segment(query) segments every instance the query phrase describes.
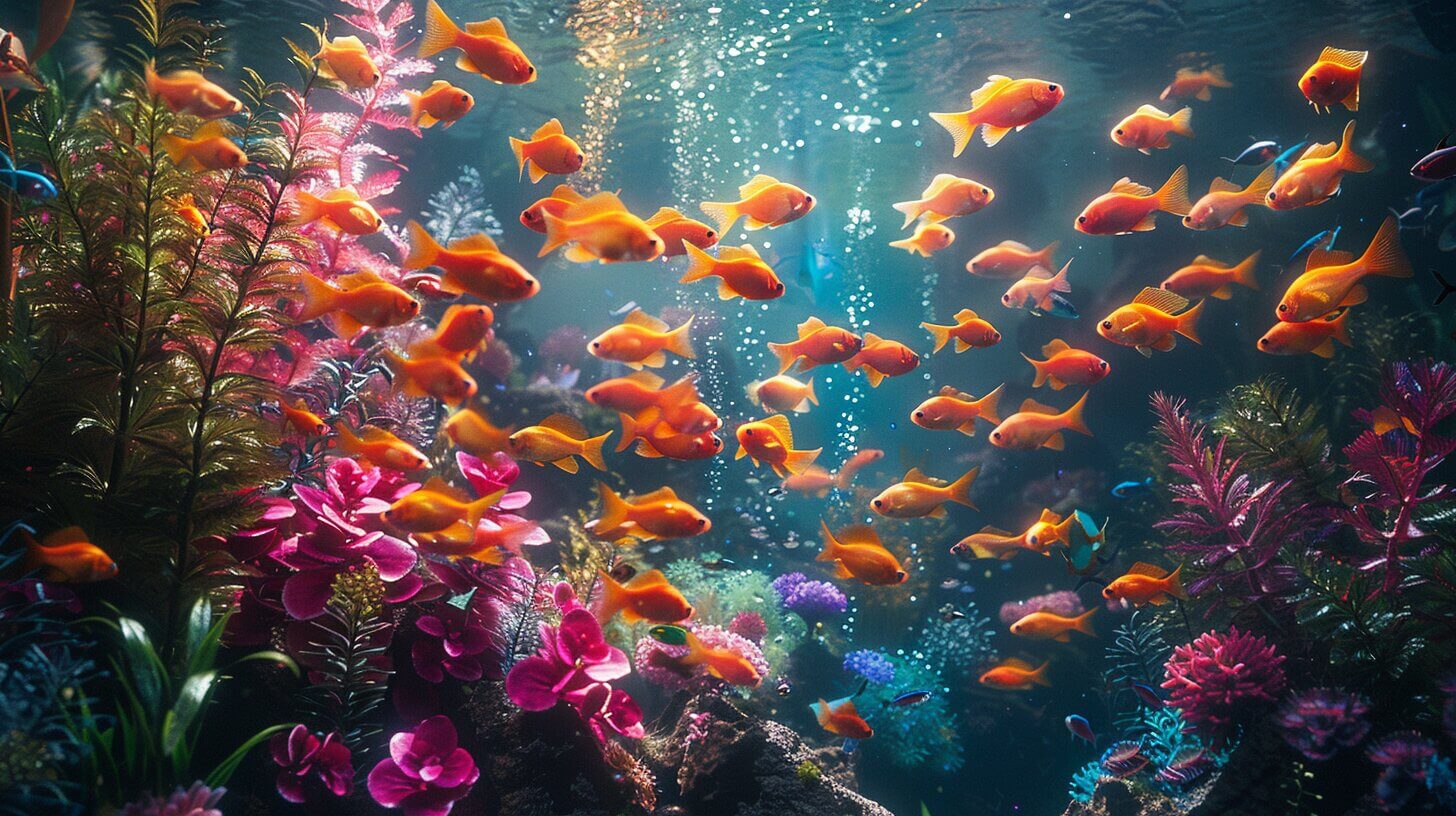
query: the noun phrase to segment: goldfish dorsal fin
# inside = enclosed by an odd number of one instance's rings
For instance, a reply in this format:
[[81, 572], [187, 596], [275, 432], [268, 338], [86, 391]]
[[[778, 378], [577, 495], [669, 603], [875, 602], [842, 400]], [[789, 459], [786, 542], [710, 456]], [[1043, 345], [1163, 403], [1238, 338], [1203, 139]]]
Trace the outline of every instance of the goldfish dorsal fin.
[[960, 181], [959, 177], [952, 174], [944, 173], [936, 175], [922, 193], [922, 198], [930, 198], [942, 191], [955, 182]]
[[547, 136], [564, 134], [564, 130], [558, 118], [551, 118], [537, 129], [532, 135], [532, 140], [537, 140]]
[[740, 197], [747, 199], [767, 188], [773, 185], [780, 183], [779, 180], [766, 174], [758, 174], [751, 179], [739, 188]]
[[1132, 303], [1147, 306], [1170, 315], [1179, 313], [1188, 307], [1187, 299], [1169, 290], [1146, 287], [1133, 299]]
[[586, 198], [569, 185], [563, 183], [556, 186], [551, 193], [551, 197], [557, 199], [574, 203], [584, 202]]
[[784, 446], [788, 448], [792, 448], [793, 444], [792, 432], [788, 418], [782, 414], [774, 414], [762, 420], [762, 424], [769, 426], [780, 438]]
[[51, 532], [42, 537], [41, 544], [46, 547], [57, 547], [80, 543], [89, 543], [89, 539], [83, 529], [78, 525], [70, 525]]
[[635, 503], [645, 503], [663, 501], [681, 501], [671, 486], [663, 486], [649, 493], [636, 497]]
[[1326, 46], [1319, 55], [1318, 61], [1331, 63], [1352, 69], [1360, 68], [1366, 60], [1369, 52], [1340, 49]]
[[1038, 521], [1043, 523], [1055, 525], [1061, 522], [1061, 517], [1056, 513], [1048, 508], [1044, 508], [1039, 517]]
[[454, 251], [467, 252], [499, 252], [498, 245], [490, 236], [484, 233], [477, 233], [453, 242], [449, 248]]
[[630, 581], [628, 585], [634, 589], [656, 586], [666, 585], [670, 584], [665, 576], [660, 570], [654, 569], [639, 574]]
[[1229, 180], [1220, 177], [1216, 177], [1211, 181], [1209, 191], [1210, 193], [1229, 192], [1237, 192], [1242, 190], [1242, 187]]
[[464, 501], [468, 498], [460, 489], [447, 483], [441, 476], [432, 476], [420, 489], [429, 490], [450, 497], [457, 500]]
[[398, 441], [398, 437], [387, 431], [376, 426], [370, 425], [366, 425], [361, 428], [358, 434], [359, 438], [366, 442], [393, 442]]
[[217, 137], [225, 137], [228, 132], [223, 120], [210, 120], [204, 123], [196, 129], [190, 138], [194, 141], [201, 141]]
[[1071, 350], [1070, 345], [1065, 341], [1059, 338], [1050, 341], [1042, 347], [1042, 352], [1045, 357], [1049, 359], [1060, 353]]
[[466, 23], [465, 30], [472, 35], [507, 38], [505, 27], [499, 18], [491, 18], [485, 21]]
[[1168, 571], [1165, 569], [1156, 565], [1144, 562], [1135, 562], [1128, 570], [1128, 574], [1144, 575], [1156, 578], [1162, 578], [1168, 576]]
[[639, 307], [630, 312], [624, 319], [624, 324], [638, 326], [658, 332], [666, 332], [669, 328], [668, 324], [660, 319], [649, 315]]
[[353, 290], [368, 285], [389, 283], [374, 271], [362, 270], [340, 276], [334, 279], [333, 283], [343, 290]]
[[1041, 403], [1032, 398], [1027, 398], [1020, 406], [1019, 411], [1025, 413], [1050, 414], [1057, 414], [1061, 412], [1057, 409]]
[[556, 413], [547, 417], [540, 422], [541, 427], [554, 430], [568, 437], [579, 440], [587, 438], [589, 434], [583, 424], [577, 418], [564, 414]]
[[337, 51], [345, 51], [368, 52], [364, 44], [359, 37], [352, 35], [338, 36], [328, 43], [331, 49]]
[[635, 382], [647, 388], [655, 390], [661, 389], [665, 382], [663, 378], [648, 371], [643, 370], [632, 373], [623, 378]]
[[843, 545], [871, 545], [879, 547], [883, 546], [881, 539], [870, 525], [852, 525], [841, 530], [836, 537]]
[[1132, 195], [1144, 197], [1152, 194], [1152, 189], [1146, 186], [1133, 181], [1128, 177], [1123, 177], [1115, 183], [1110, 190], [1111, 193]]
[[567, 221], [576, 221], [612, 212], [627, 212], [626, 208], [621, 201], [613, 192], [603, 191], [570, 206], [563, 212], [563, 219]]
[[1008, 658], [1001, 666], [1026, 671], [1034, 671], [1034, 667], [1029, 662], [1016, 658]]
[[988, 525], [980, 529], [978, 534], [986, 534], [993, 535], [1005, 538], [1015, 537], [1016, 534], [998, 527]]
[[1149, 115], [1164, 119], [1168, 118], [1169, 115], [1155, 106], [1150, 104], [1143, 104], [1136, 109], [1135, 113]]
[[1032, 252], [1031, 248], [1025, 244], [1020, 242], [1007, 239], [1009, 240], [1004, 240], [998, 245], [1002, 248], [1011, 249], [1027, 252]]
[[1301, 160], [1310, 159], [1318, 159], [1327, 158], [1334, 155], [1338, 150], [1338, 143], [1334, 142], [1321, 143], [1310, 146], [1301, 157]]
[[867, 332], [863, 338], [863, 348], [869, 348], [881, 342], [884, 339], [871, 332]]
[[827, 327], [822, 319], [811, 316], [797, 326], [797, 336], [802, 339], [815, 331]]
[[351, 201], [359, 199], [358, 193], [352, 185], [348, 185], [331, 191], [323, 196], [321, 200], [328, 201]]
[[1315, 248], [1309, 252], [1305, 269], [1310, 270], [1333, 266], [1342, 266], [1353, 262], [1355, 258], [1352, 253], [1341, 250], [1327, 250]]
[[751, 245], [745, 244], [740, 247], [726, 246], [720, 246], [718, 253], [718, 259], [721, 261], [730, 261], [754, 258], [759, 258], [758, 253], [753, 249]]
[[1227, 268], [1225, 264], [1218, 260], [1206, 255], [1200, 254], [1193, 259], [1190, 264], [1194, 266], [1200, 265], [1217, 267], [1218, 268]]
[[845, 698], [830, 705], [835, 714], [845, 714], [857, 717], [859, 716], [857, 708], [852, 698]]
[[917, 467], [912, 467], [906, 473], [902, 481], [908, 483], [916, 483], [927, 484], [931, 483], [931, 479]]
[[939, 396], [948, 397], [959, 397], [962, 392], [954, 386], [946, 385], [941, 387], [937, 393]]
[[661, 207], [649, 218], [645, 222], [649, 227], [654, 228], [658, 227], [676, 220], [683, 220], [684, 218], [680, 211], [669, 207]]
[[959, 323], [963, 323], [980, 318], [974, 310], [966, 308], [959, 311], [954, 315], [954, 319]]
[[1012, 78], [1001, 75], [991, 75], [983, 85], [971, 93], [970, 102], [972, 109], [981, 106], [1012, 83]]

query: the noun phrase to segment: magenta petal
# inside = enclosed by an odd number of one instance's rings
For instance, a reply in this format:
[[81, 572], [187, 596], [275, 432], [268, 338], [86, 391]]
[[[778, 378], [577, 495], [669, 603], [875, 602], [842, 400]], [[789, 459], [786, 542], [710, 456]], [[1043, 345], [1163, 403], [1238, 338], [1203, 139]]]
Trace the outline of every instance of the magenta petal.
[[[394, 734], [390, 739], [389, 746], [391, 761], [395, 763], [405, 772], [412, 775], [416, 775], [421, 761], [415, 750], [417, 739], [415, 733], [406, 731]], [[428, 752], [429, 747], [421, 745], [421, 753]]]
[[423, 751], [427, 750], [431, 755], [441, 755], [458, 748], [458, 737], [456, 729], [450, 718], [445, 715], [436, 715], [423, 720], [414, 730], [416, 741], [423, 741], [424, 745], [417, 746]]
[[406, 798], [423, 789], [422, 782], [407, 775], [391, 759], [384, 759], [373, 767], [367, 777], [367, 786], [371, 796], [377, 803], [386, 808], [398, 807]]
[[398, 580], [411, 571], [418, 561], [418, 554], [407, 542], [389, 536], [379, 535], [362, 550], [378, 568], [382, 579], [387, 582]]
[[516, 491], [505, 494], [499, 501], [497, 506], [503, 510], [509, 511], [519, 509], [528, 505], [532, 499], [531, 493], [524, 491]]
[[444, 623], [439, 617], [432, 615], [426, 615], [419, 618], [417, 622], [417, 627], [423, 632], [434, 637], [441, 638], [445, 637], [448, 632]]
[[311, 619], [322, 614], [328, 601], [332, 594], [332, 583], [338, 571], [332, 569], [317, 569], [298, 573], [288, 578], [284, 584], [282, 596], [284, 608], [291, 617], [301, 620]]
[[454, 678], [468, 682], [478, 681], [484, 675], [483, 666], [478, 658], [474, 656], [455, 658], [445, 661], [445, 667]]
[[601, 682], [614, 680], [625, 676], [631, 672], [630, 662], [624, 652], [607, 644], [605, 656], [591, 662], [584, 667], [583, 672], [590, 679]]
[[463, 749], [458, 748], [443, 759], [435, 783], [441, 787], [454, 787], [464, 783], [475, 769], [475, 764], [471, 756]]
[[540, 655], [534, 655], [523, 659], [514, 665], [506, 678], [505, 689], [510, 699], [522, 709], [530, 711], [544, 711], [554, 706], [559, 699], [554, 689], [565, 673], [566, 667]]
[[601, 656], [601, 647], [605, 645], [601, 628], [594, 615], [584, 609], [574, 609], [564, 615], [558, 628], [558, 650], [565, 662], [573, 663], [582, 658], [589, 660]]

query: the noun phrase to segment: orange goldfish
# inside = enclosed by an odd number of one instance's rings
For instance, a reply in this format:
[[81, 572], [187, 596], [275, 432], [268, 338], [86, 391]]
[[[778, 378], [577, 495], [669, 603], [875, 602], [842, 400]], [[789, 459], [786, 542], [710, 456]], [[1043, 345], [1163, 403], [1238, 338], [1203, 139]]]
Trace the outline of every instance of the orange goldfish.
[[1350, 348], [1352, 344], [1347, 327], [1348, 309], [1338, 309], [1318, 319], [1296, 323], [1278, 321], [1257, 342], [1257, 348], [1263, 352], [1275, 355], [1292, 355], [1311, 353], [1326, 359], [1333, 358], [1335, 350], [1335, 340]]
[[173, 163], [184, 170], [199, 172], [226, 169], [240, 169], [248, 164], [246, 153], [227, 134], [224, 124], [218, 120], [211, 120], [201, 125], [190, 138], [165, 133], [161, 138], [161, 145]]
[[646, 223], [628, 211], [615, 194], [608, 192], [601, 192], [590, 198], [568, 205], [559, 218], [544, 208], [541, 213], [546, 226], [546, 240], [538, 255], [543, 256], [561, 246], [570, 244], [565, 254], [568, 260], [580, 263], [587, 263], [596, 260], [602, 263], [653, 260], [661, 255], [665, 243]]
[[810, 706], [821, 728], [828, 732], [847, 739], [864, 740], [873, 737], [874, 731], [859, 713], [852, 697], [845, 697], [828, 703], [821, 698]]
[[[1065, 545], [1069, 543], [1069, 533], [1078, 522], [1074, 514], [1063, 517], [1049, 509], [1044, 508], [1037, 521], [1028, 527], [1020, 537], [1025, 548], [1043, 555], [1049, 555], [1052, 546], [1059, 543]], [[1096, 540], [1101, 540], [1101, 532]]]
[[612, 431], [592, 438], [580, 421], [572, 417], [559, 413], [548, 416], [538, 425], [530, 426], [514, 432], [508, 439], [512, 456], [543, 466], [547, 461], [569, 474], [578, 472], [577, 456], [598, 470], [607, 470], [601, 449]]
[[815, 560], [829, 562], [835, 566], [835, 578], [853, 578], [864, 584], [874, 586], [889, 586], [903, 584], [909, 576], [898, 560], [884, 545], [877, 533], [867, 525], [855, 525], [842, 529], [836, 536], [821, 519], [821, 529], [824, 540], [824, 548]]
[[419, 127], [428, 129], [441, 122], [447, 129], [471, 110], [474, 104], [473, 95], [443, 80], [435, 80], [424, 92], [404, 90], [410, 113], [410, 121]]
[[365, 462], [387, 468], [406, 472], [426, 469], [431, 466], [430, 460], [417, 449], [386, 430], [370, 425], [363, 426], [358, 435], [346, 425], [339, 423], [334, 426], [339, 438], [338, 444], [340, 450]]
[[818, 400], [815, 394], [812, 377], [808, 382], [801, 382], [793, 377], [783, 374], [763, 380], [754, 381], [747, 386], [747, 395], [754, 404], [769, 411], [783, 413], [792, 412], [803, 413], [810, 411], [810, 405], [818, 405]]
[[603, 408], [631, 414], [638, 414], [650, 408], [665, 409], [681, 402], [698, 399], [692, 376], [684, 377], [670, 387], [664, 388], [665, 381], [660, 377], [647, 371], [637, 371], [629, 375], [604, 381], [588, 389], [583, 395], [588, 401]]
[[691, 261], [679, 282], [686, 284], [710, 277], [718, 277], [718, 297], [722, 300], [730, 300], [736, 297], [759, 301], [779, 298], [784, 294], [785, 286], [774, 271], [749, 243], [740, 247], [720, 246], [716, 258], [692, 244], [687, 244], [685, 250]]
[[568, 207], [587, 200], [567, 184], [559, 184], [553, 190], [551, 194], [538, 200], [522, 212], [520, 219], [521, 224], [534, 232], [546, 234], [545, 212], [560, 219]]
[[1338, 309], [1363, 303], [1369, 297], [1361, 281], [1368, 276], [1407, 278], [1413, 276], [1411, 266], [1399, 239], [1399, 220], [1393, 215], [1386, 218], [1362, 256], [1355, 258], [1348, 252], [1315, 248], [1309, 254], [1305, 271], [1292, 282], [1277, 307], [1277, 318], [1284, 322], [1303, 322], [1322, 317]]
[[847, 330], [827, 325], [818, 317], [811, 317], [797, 326], [797, 340], [787, 343], [768, 343], [767, 347], [779, 360], [779, 374], [785, 373], [798, 364], [801, 371], [807, 371], [819, 365], [832, 365], [844, 362], [855, 356], [863, 346], [863, 339]]
[[420, 225], [413, 220], [408, 222], [411, 250], [403, 265], [406, 270], [415, 270], [435, 266], [442, 270], [440, 289], [449, 294], [467, 293], [480, 299], [495, 302], [517, 301], [532, 297], [540, 291], [540, 283], [517, 262], [500, 251], [494, 240], [482, 232], [451, 242], [449, 247], [443, 247]]
[[980, 676], [979, 681], [984, 686], [1005, 690], [1025, 691], [1036, 685], [1050, 687], [1051, 683], [1045, 675], [1049, 664], [1045, 662], [1034, 668], [1028, 662], [1012, 658], [1003, 661]]
[[477, 304], [455, 304], [446, 309], [432, 335], [412, 342], [407, 349], [414, 358], [443, 357], [458, 361], [471, 359], [486, 341], [494, 321], [494, 311], [488, 306]]
[[622, 414], [623, 430], [623, 441], [617, 450], [625, 450], [633, 441], [638, 442], [636, 453], [640, 456], [648, 458], [669, 458], [682, 461], [706, 459], [716, 455], [723, 450], [723, 440], [711, 431], [696, 433], [679, 433], [661, 419], [656, 409], [648, 409], [640, 418]]
[[1228, 226], [1245, 227], [1248, 223], [1248, 216], [1244, 208], [1265, 204], [1265, 198], [1275, 180], [1275, 166], [1270, 163], [1248, 186], [1241, 189], [1235, 184], [1217, 176], [1211, 183], [1209, 192], [1197, 201], [1183, 218], [1183, 224], [1191, 230], [1210, 230]]
[[26, 573], [39, 572], [40, 580], [69, 583], [91, 583], [115, 578], [119, 571], [118, 566], [108, 554], [90, 541], [85, 532], [78, 526], [73, 525], [50, 532], [37, 540], [25, 526], [17, 529], [25, 548], [23, 568]]
[[929, 258], [934, 253], [950, 246], [955, 240], [955, 233], [941, 223], [923, 223], [918, 225], [912, 236], [890, 242], [891, 247], [904, 249], [911, 254]]
[[549, 174], [568, 175], [579, 171], [584, 164], [585, 155], [578, 143], [564, 134], [564, 130], [559, 120], [553, 117], [538, 128], [528, 141], [510, 137], [509, 142], [518, 163], [518, 177], [529, 165], [529, 177], [534, 184]]
[[1051, 269], [1054, 265], [1054, 254], [1060, 243], [1055, 241], [1038, 251], [1034, 251], [1024, 244], [1014, 241], [1006, 240], [977, 254], [966, 265], [967, 271], [974, 275], [991, 278], [1019, 278], [1029, 274], [1033, 268]]
[[1359, 89], [1363, 67], [1368, 57], [1368, 51], [1355, 51], [1327, 47], [1323, 49], [1315, 62], [1299, 80], [1299, 87], [1311, 105], [1318, 113], [1322, 109], [1326, 112], [1335, 105], [1342, 104], [1350, 111], [1358, 111]]
[[685, 642], [689, 649], [688, 654], [676, 659], [679, 664], [686, 666], [705, 665], [710, 675], [735, 686], [756, 687], [761, 683], [761, 676], [753, 663], [732, 649], [725, 647], [707, 647], [691, 630], [684, 630]]
[[1014, 309], [1025, 309], [1039, 316], [1054, 309], [1056, 304], [1054, 294], [1071, 292], [1071, 287], [1067, 277], [1071, 261], [1069, 260], [1056, 275], [1048, 275], [1049, 270], [1035, 267], [1024, 277], [1013, 283], [1003, 295], [1001, 301], [1006, 307]]
[[463, 32], [434, 0], [429, 0], [426, 12], [426, 26], [419, 52], [419, 57], [429, 57], [451, 48], [461, 50], [455, 66], [461, 70], [476, 73], [500, 84], [527, 84], [537, 79], [536, 69], [517, 44], [510, 39], [499, 18], [467, 24]]
[[386, 348], [383, 353], [393, 375], [395, 386], [401, 393], [411, 397], [432, 397], [448, 405], [457, 405], [474, 396], [477, 390], [477, 383], [456, 361], [448, 357], [428, 357], [420, 359], [408, 359]]
[[486, 517], [473, 526], [464, 521], [459, 521], [442, 531], [431, 533], [415, 533], [410, 536], [421, 551], [453, 559], [470, 558], [485, 564], [499, 565], [505, 561], [507, 555], [521, 556], [523, 546], [549, 543], [549, 537], [537, 522], [508, 516], [494, 519]]
[[719, 233], [726, 234], [740, 218], [746, 218], [746, 229], [755, 230], [781, 226], [804, 216], [814, 207], [814, 198], [803, 190], [794, 185], [786, 183], [765, 174], [759, 174], [739, 188], [740, 200], [735, 202], [702, 202], [701, 210], [715, 222]]
[[927, 223], [936, 223], [954, 217], [975, 213], [991, 203], [995, 194], [990, 187], [973, 180], [943, 173], [935, 176], [931, 183], [925, 188], [919, 199], [893, 204], [894, 209], [906, 215], [902, 230], [907, 228], [918, 219], [923, 219]]
[[1224, 300], [1231, 299], [1234, 286], [1243, 286], [1256, 292], [1259, 288], [1255, 274], [1261, 252], [1257, 251], [1232, 267], [1205, 255], [1199, 255], [1190, 264], [1179, 269], [1162, 282], [1161, 288], [1175, 292], [1186, 298], [1196, 298], [1211, 297]]
[[302, 398], [298, 398], [291, 406], [280, 401], [279, 407], [285, 427], [291, 427], [298, 433], [304, 435], [322, 436], [328, 433], [329, 427], [319, 416], [308, 409]]
[[872, 387], [877, 387], [885, 378], [904, 375], [918, 367], [919, 357], [915, 352], [900, 342], [879, 337], [872, 333], [868, 333], [864, 336], [862, 348], [850, 358], [843, 362], [845, 369], [851, 372], [862, 369]]
[[1025, 534], [1017, 534], [992, 526], [986, 526], [977, 532], [965, 537], [952, 546], [951, 553], [959, 555], [969, 554], [978, 559], [989, 559], [1008, 560], [1021, 551], [1029, 551], [1046, 556], [1050, 555], [1050, 549], [1041, 549], [1028, 545]]
[[943, 127], [952, 135], [954, 142], [953, 156], [958, 157], [968, 145], [977, 127], [982, 127], [982, 138], [987, 146], [994, 146], [1014, 128], [1020, 130], [1048, 113], [1060, 103], [1066, 94], [1062, 86], [1039, 79], [1014, 80], [1006, 76], [992, 75], [985, 84], [970, 95], [970, 110], [956, 113], [930, 113], [931, 118]]
[[1059, 451], [1064, 449], [1065, 443], [1061, 431], [1069, 430], [1092, 437], [1091, 432], [1086, 425], [1083, 416], [1087, 396], [1085, 392], [1072, 407], [1062, 412], [1029, 398], [1023, 402], [1018, 411], [1007, 417], [991, 431], [991, 443], [997, 447], [1016, 450], [1034, 450], [1042, 447]]
[[645, 622], [671, 624], [686, 620], [693, 615], [693, 608], [660, 570], [651, 570], [639, 574], [624, 585], [602, 570], [598, 573], [603, 589], [597, 610], [598, 620], [605, 623], [620, 613], [627, 624]]
[[467, 407], [454, 412], [444, 423], [444, 430], [454, 445], [472, 455], [483, 458], [494, 452], [508, 452], [511, 448], [510, 437], [515, 431], [515, 426], [497, 427], [486, 417], [474, 409]]
[[840, 467], [836, 475], [836, 480], [840, 489], [847, 489], [852, 483], [859, 471], [870, 464], [883, 458], [885, 454], [883, 450], [868, 448], [857, 451]]
[[[634, 415], [624, 411], [619, 414], [623, 419], [624, 435], [630, 425], [635, 425], [638, 416], [645, 416], [645, 411], [654, 411], [653, 417], [676, 433], [695, 435], [712, 432], [722, 426], [721, 420], [710, 406], [702, 402], [696, 387], [696, 374], [691, 374], [682, 378], [672, 386], [651, 392], [656, 400], [655, 405], [639, 410], [638, 414]], [[637, 372], [632, 376], [643, 377], [652, 377], [646, 372]], [[632, 419], [632, 423], [627, 422], [628, 417]], [[659, 385], [662, 379], [656, 378]]]
[[1181, 335], [1196, 343], [1202, 343], [1196, 332], [1196, 322], [1203, 309], [1203, 300], [1190, 307], [1187, 299], [1173, 291], [1144, 287], [1132, 302], [1113, 311], [1098, 326], [1099, 334], [1110, 341], [1123, 346], [1131, 346], [1146, 357], [1152, 357], [1152, 350], [1169, 351], [1176, 347], [1176, 335]]
[[1022, 356], [1032, 365], [1035, 372], [1034, 388], [1047, 384], [1054, 390], [1060, 390], [1069, 385], [1090, 386], [1102, 380], [1110, 371], [1110, 365], [1104, 360], [1088, 351], [1073, 348], [1062, 339], [1054, 339], [1041, 348], [1046, 360], [1036, 360], [1024, 354]]
[[687, 247], [691, 246], [705, 250], [715, 245], [718, 240], [718, 232], [708, 225], [685, 216], [675, 209], [663, 207], [646, 220], [646, 224], [664, 241], [664, 249], [662, 254], [664, 258], [681, 256], [687, 253]]
[[188, 70], [173, 71], [163, 76], [157, 74], [153, 65], [149, 64], [144, 69], [145, 81], [148, 92], [157, 97], [173, 112], [190, 114], [205, 119], [217, 119], [235, 115], [243, 110], [242, 102], [234, 96], [196, 71]]
[[1186, 166], [1181, 164], [1157, 192], [1124, 177], [1114, 184], [1109, 192], [1093, 200], [1076, 219], [1075, 227], [1078, 231], [1092, 235], [1111, 235], [1154, 230], [1156, 225], [1155, 212], [1161, 211], [1180, 216], [1187, 215], [1191, 207], [1187, 191], [1188, 175]]
[[350, 339], [366, 327], [384, 327], [400, 325], [412, 319], [419, 313], [420, 303], [398, 287], [369, 272], [358, 272], [335, 279], [337, 286], [324, 281], [310, 273], [303, 271], [299, 279], [303, 288], [303, 303], [297, 321], [305, 322], [328, 315], [337, 335]]
[[762, 420], [746, 422], [737, 429], [736, 436], [740, 447], [734, 459], [748, 456], [755, 466], [761, 463], [768, 464], [779, 477], [799, 473], [813, 463], [823, 448], [796, 451], [789, 422], [785, 414], [773, 414]]
[[911, 412], [911, 420], [916, 425], [929, 430], [956, 430], [968, 436], [975, 436], [975, 420], [979, 419], [994, 425], [999, 424], [998, 403], [1005, 385], [1001, 385], [979, 399], [950, 386], [943, 387], [937, 395], [922, 402]]
[[1161, 567], [1143, 562], [1137, 562], [1131, 566], [1126, 574], [1114, 580], [1104, 588], [1102, 593], [1105, 598], [1123, 600], [1135, 606], [1143, 606], [1147, 604], [1162, 605], [1173, 599], [1184, 599], [1188, 597], [1181, 583], [1181, 565], [1171, 573]]
[[882, 516], [899, 519], [925, 517], [940, 518], [946, 515], [945, 503], [952, 502], [976, 509], [969, 497], [969, 492], [979, 472], [979, 467], [973, 467], [952, 483], [946, 484], [938, 480], [933, 480], [918, 469], [912, 467], [901, 481], [887, 488], [871, 500], [872, 509]]
[[1200, 70], [1188, 67], [1179, 68], [1172, 83], [1162, 91], [1159, 98], [1163, 101], [1170, 99], [1191, 97], [1203, 101], [1209, 101], [1212, 96], [1210, 88], [1215, 87], [1226, 88], [1234, 86], [1225, 78], [1223, 65], [1214, 65], [1206, 69]]
[[1070, 642], [1072, 633], [1076, 632], [1092, 637], [1097, 636], [1091, 624], [1091, 619], [1097, 610], [1093, 609], [1074, 617], [1068, 617], [1049, 612], [1041, 611], [1030, 613], [1011, 624], [1009, 629], [1012, 634], [1036, 640], [1053, 640], [1059, 642]]
[[1338, 192], [1344, 173], [1366, 173], [1374, 168], [1374, 163], [1354, 153], [1352, 147], [1355, 123], [1352, 119], [1344, 129], [1340, 143], [1312, 144], [1275, 182], [1266, 197], [1267, 206], [1275, 210], [1290, 210], [1305, 206], [1317, 205], [1326, 202]]
[[354, 235], [368, 235], [376, 232], [383, 226], [383, 220], [375, 209], [366, 201], [360, 198], [352, 185], [326, 192], [322, 197], [300, 190], [297, 195], [298, 212], [293, 221], [298, 224], [303, 224], [324, 221], [344, 232]]
[[208, 216], [198, 208], [191, 193], [187, 193], [169, 202], [177, 215], [195, 232], [200, 234], [210, 232]]
[[496, 505], [505, 493], [503, 489], [473, 500], [468, 498], [462, 491], [449, 485], [437, 476], [428, 480], [424, 485], [396, 500], [382, 514], [383, 518], [393, 526], [412, 533], [431, 533], [444, 530], [463, 520], [472, 530], [487, 510]]
[[972, 348], [988, 348], [997, 344], [1001, 339], [1001, 334], [989, 322], [982, 319], [972, 309], [962, 309], [954, 315], [955, 325], [946, 326], [922, 322], [921, 327], [926, 329], [934, 337], [935, 344], [932, 354], [941, 350], [953, 337], [956, 341], [954, 352], [958, 354]]
[[695, 357], [689, 334], [693, 320], [691, 316], [679, 327], [670, 330], [664, 321], [646, 314], [641, 308], [636, 308], [624, 318], [623, 323], [609, 329], [590, 341], [588, 349], [591, 354], [601, 359], [621, 362], [636, 370], [646, 367], [660, 367], [666, 364], [667, 351], [690, 360]]
[[688, 538], [706, 533], [711, 529], [711, 521], [698, 509], [679, 498], [671, 487], [666, 486], [630, 501], [626, 500], [601, 481], [596, 485], [602, 506], [600, 517], [592, 523], [592, 532], [597, 537], [617, 541], [628, 538], [643, 540], [676, 539]]
[[313, 58], [319, 62], [318, 75], [326, 79], [341, 81], [353, 90], [372, 88], [380, 82], [382, 75], [363, 43], [357, 36], [341, 36], [324, 42]]
[[823, 467], [816, 465], [811, 465], [798, 474], [792, 474], [782, 479], [781, 486], [786, 489], [822, 498], [828, 495], [831, 489], [837, 486], [836, 476]]
[[1185, 107], [1172, 114], [1167, 114], [1155, 106], [1144, 104], [1133, 113], [1121, 120], [1110, 133], [1112, 141], [1120, 146], [1133, 148], [1149, 156], [1153, 149], [1167, 149], [1171, 147], [1170, 134], [1192, 139], [1195, 135], [1191, 124], [1192, 108]]

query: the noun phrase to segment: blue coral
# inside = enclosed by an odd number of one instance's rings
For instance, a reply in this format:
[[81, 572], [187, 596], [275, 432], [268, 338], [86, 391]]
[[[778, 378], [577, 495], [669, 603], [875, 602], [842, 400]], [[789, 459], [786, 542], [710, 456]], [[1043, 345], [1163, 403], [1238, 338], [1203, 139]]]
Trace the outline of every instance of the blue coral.
[[1069, 795], [1074, 802], [1087, 803], [1091, 801], [1102, 778], [1106, 775], [1098, 761], [1092, 761], [1077, 771], [1072, 777], [1069, 791]]
[[963, 616], [947, 620], [937, 617], [923, 629], [914, 650], [938, 675], [947, 676], [959, 675], [990, 661], [996, 654], [992, 642], [995, 631], [989, 618], [980, 614], [974, 603], [967, 603], [963, 610]]
[[843, 669], [857, 674], [873, 683], [882, 685], [892, 682], [895, 677], [895, 668], [888, 657], [878, 650], [862, 649], [848, 653], [845, 657], [843, 663]]

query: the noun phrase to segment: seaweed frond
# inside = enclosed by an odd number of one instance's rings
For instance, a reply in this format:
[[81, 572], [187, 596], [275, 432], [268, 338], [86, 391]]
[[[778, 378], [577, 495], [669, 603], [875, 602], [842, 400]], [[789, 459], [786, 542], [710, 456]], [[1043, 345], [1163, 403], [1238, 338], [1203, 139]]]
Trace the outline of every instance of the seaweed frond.
[[1212, 423], [1213, 429], [1228, 440], [1231, 451], [1249, 468], [1276, 476], [1290, 483], [1290, 490], [1309, 498], [1334, 498], [1336, 474], [1330, 458], [1328, 431], [1319, 420], [1320, 412], [1316, 406], [1303, 400], [1295, 389], [1278, 377], [1267, 376], [1232, 389]]

